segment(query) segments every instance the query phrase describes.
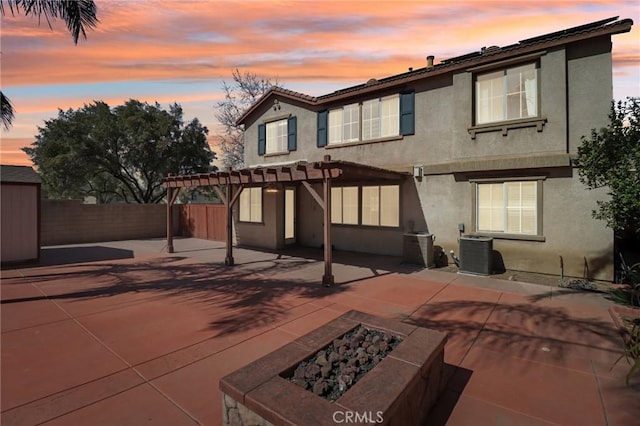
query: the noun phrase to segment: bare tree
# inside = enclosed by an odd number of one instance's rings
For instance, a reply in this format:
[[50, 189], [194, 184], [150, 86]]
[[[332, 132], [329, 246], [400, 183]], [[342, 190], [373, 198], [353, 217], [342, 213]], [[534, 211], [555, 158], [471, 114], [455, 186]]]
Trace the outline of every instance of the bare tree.
[[282, 87], [276, 79], [262, 78], [251, 72], [241, 72], [236, 68], [232, 74], [233, 79], [232, 83], [223, 82], [223, 89], [225, 96], [225, 100], [217, 103], [215, 117], [223, 127], [223, 131], [217, 135], [220, 141], [221, 159], [225, 168], [230, 167], [236, 169], [244, 167], [244, 144], [243, 135], [244, 129], [236, 123], [240, 116], [273, 86]]

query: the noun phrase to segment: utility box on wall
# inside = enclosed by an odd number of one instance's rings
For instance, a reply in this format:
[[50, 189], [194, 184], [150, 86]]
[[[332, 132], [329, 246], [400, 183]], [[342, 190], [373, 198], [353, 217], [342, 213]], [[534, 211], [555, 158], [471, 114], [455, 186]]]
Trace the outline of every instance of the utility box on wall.
[[411, 233], [407, 234], [404, 234], [403, 247], [403, 262], [427, 267], [428, 268], [434, 267], [433, 240], [433, 235], [425, 233]]
[[493, 267], [492, 255], [493, 249], [493, 238], [469, 235], [465, 235], [459, 240], [460, 252], [460, 265], [459, 272], [483, 275], [491, 275]]

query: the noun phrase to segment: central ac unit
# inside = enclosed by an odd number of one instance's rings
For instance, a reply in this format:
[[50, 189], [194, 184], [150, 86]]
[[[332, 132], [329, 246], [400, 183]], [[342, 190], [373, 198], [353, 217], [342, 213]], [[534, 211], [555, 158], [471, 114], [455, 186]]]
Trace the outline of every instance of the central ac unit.
[[493, 238], [469, 235], [465, 235], [459, 239], [460, 251], [460, 263], [459, 272], [483, 275], [490, 275], [492, 271], [492, 266]]

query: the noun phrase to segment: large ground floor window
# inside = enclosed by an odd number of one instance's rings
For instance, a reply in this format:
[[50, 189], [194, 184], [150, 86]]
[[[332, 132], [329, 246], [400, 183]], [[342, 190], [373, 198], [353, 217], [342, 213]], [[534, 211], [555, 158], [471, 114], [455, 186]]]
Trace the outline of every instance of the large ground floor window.
[[342, 224], [389, 227], [398, 227], [400, 220], [400, 190], [398, 185], [367, 185], [365, 186], [333, 187], [332, 192], [331, 219], [333, 224]]
[[242, 222], [254, 222], [258, 223], [262, 222], [262, 188], [258, 187], [252, 188], [244, 188], [240, 195], [239, 202], [239, 220]]
[[476, 231], [481, 232], [532, 235], [539, 235], [540, 203], [539, 190], [540, 183], [534, 179], [529, 181], [481, 182], [476, 183]]

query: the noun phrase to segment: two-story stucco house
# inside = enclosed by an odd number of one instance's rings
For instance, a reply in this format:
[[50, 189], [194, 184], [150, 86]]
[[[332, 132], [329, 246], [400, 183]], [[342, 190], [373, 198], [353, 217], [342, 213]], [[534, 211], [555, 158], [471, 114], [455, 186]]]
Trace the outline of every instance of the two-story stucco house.
[[[583, 136], [607, 124], [612, 97], [612, 35], [631, 31], [632, 20], [612, 18], [516, 42], [504, 47], [493, 46], [434, 64], [434, 57], [427, 57], [426, 66], [317, 97], [274, 87], [244, 114], [239, 122], [245, 126], [245, 170], [235, 172], [241, 188], [234, 215], [237, 244], [275, 249], [294, 241], [301, 246], [320, 247], [327, 241], [323, 223], [331, 219], [330, 241], [335, 249], [398, 256], [403, 255], [403, 238], [407, 233], [422, 232], [436, 235], [435, 244], [446, 252], [459, 250], [459, 239], [463, 234], [493, 237], [493, 248], [507, 269], [559, 274], [562, 262], [565, 275], [613, 280], [613, 232], [591, 216], [597, 200], [606, 196], [606, 191], [589, 191], [580, 182], [571, 161]], [[309, 174], [316, 170], [336, 173], [330, 186]], [[322, 198], [330, 200], [325, 215]]]

